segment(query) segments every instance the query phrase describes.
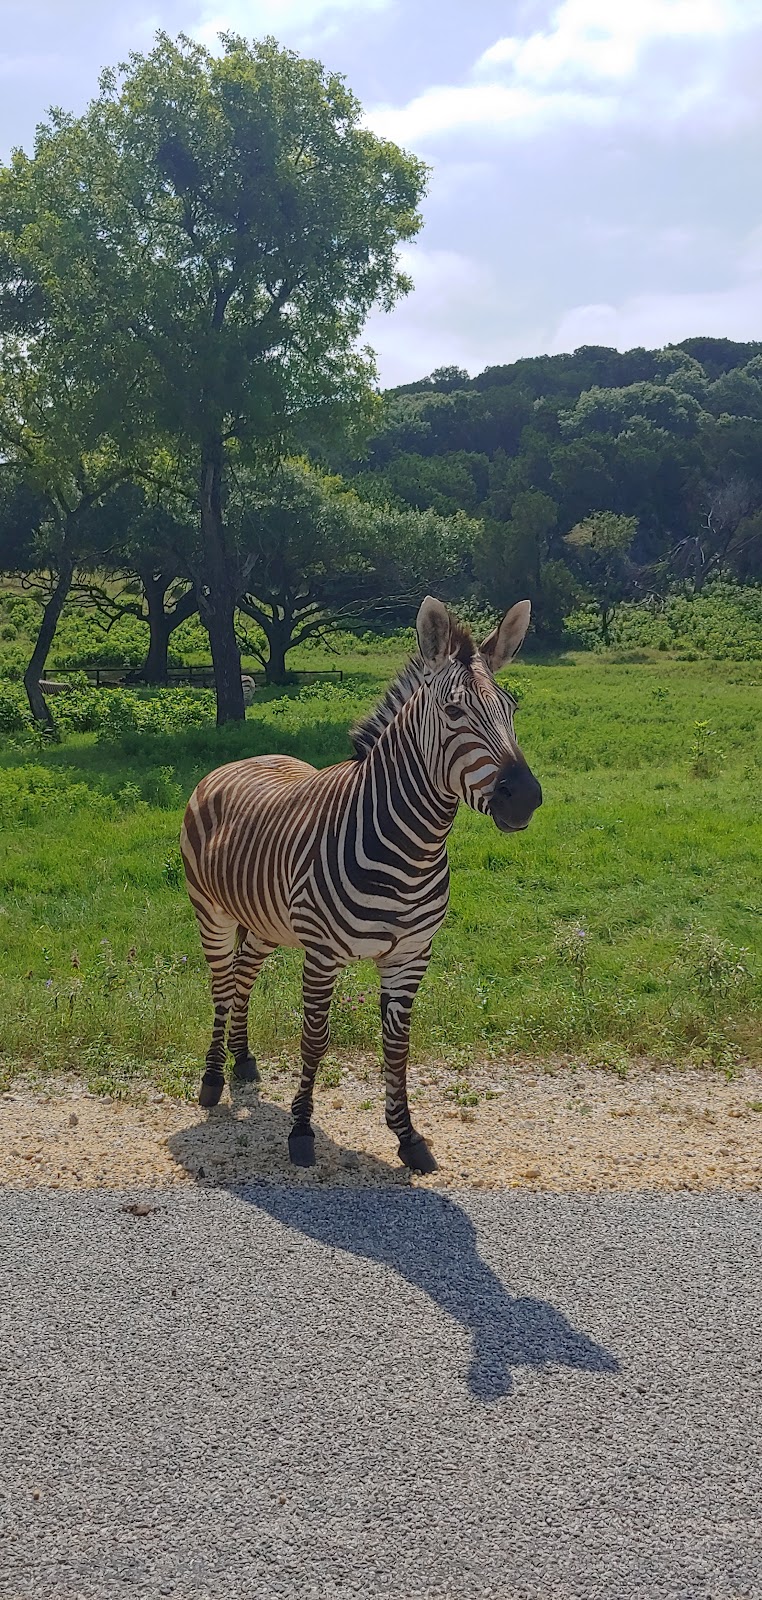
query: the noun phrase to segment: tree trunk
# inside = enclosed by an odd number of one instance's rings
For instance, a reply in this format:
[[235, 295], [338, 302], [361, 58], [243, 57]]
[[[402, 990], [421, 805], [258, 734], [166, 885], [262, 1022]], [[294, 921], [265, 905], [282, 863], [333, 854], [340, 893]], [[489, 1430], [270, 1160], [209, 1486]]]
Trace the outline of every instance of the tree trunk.
[[266, 683], [276, 685], [281, 685], [287, 683], [286, 654], [291, 645], [292, 631], [292, 622], [290, 618], [282, 618], [275, 617], [266, 629], [268, 644], [268, 659], [265, 665]]
[[74, 573], [75, 563], [73, 557], [63, 556], [60, 564], [58, 579], [53, 592], [44, 609], [41, 625], [30, 661], [24, 674], [24, 684], [33, 717], [36, 722], [47, 725], [51, 730], [55, 728], [55, 723], [40, 687], [40, 682], [64, 604], [70, 589]]
[[157, 610], [152, 611], [149, 603], [149, 619], [150, 636], [149, 647], [144, 662], [141, 676], [147, 684], [158, 686], [166, 685], [168, 681], [168, 647], [170, 635], [170, 620], [163, 609], [163, 605]]
[[170, 638], [175, 629], [199, 608], [194, 589], [180, 597], [172, 612], [165, 611], [165, 596], [174, 578], [145, 569], [139, 573], [146, 601], [150, 634], [148, 651], [143, 665], [142, 676], [147, 683], [153, 685], [166, 685], [168, 678], [168, 646]]
[[218, 727], [230, 721], [243, 721], [245, 717], [240, 658], [235, 632], [235, 610], [238, 598], [237, 565], [234, 552], [228, 549], [221, 500], [222, 462], [221, 446], [210, 452], [202, 467], [201, 482], [201, 531], [203, 548], [201, 582], [199, 586], [199, 612], [209, 635], [215, 678]]

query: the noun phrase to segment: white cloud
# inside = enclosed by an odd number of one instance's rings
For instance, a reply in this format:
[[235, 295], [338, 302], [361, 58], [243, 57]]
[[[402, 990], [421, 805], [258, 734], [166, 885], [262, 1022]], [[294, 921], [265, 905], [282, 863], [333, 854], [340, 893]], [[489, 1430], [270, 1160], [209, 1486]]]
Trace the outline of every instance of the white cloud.
[[757, 8], [754, 0], [745, 0], [744, 10], [726, 0], [620, 0], [619, 5], [609, 0], [565, 0], [554, 13], [550, 27], [522, 39], [511, 36], [499, 39], [477, 62], [475, 70], [492, 74], [507, 66], [519, 79], [536, 84], [548, 84], [560, 79], [625, 80], [636, 72], [643, 50], [659, 39], [724, 38], [737, 31]]
[[375, 107], [368, 114], [366, 121], [379, 134], [406, 146], [453, 131], [470, 129], [507, 130], [530, 136], [547, 122], [598, 123], [609, 121], [614, 112], [614, 103], [609, 97], [564, 93], [540, 96], [527, 87], [496, 84], [433, 87], [414, 99], [406, 107]]
[[368, 321], [363, 338], [376, 351], [382, 384], [386, 387], [418, 379], [441, 365], [457, 365], [473, 373], [489, 364], [513, 360], [536, 349], [547, 331], [526, 326], [518, 333], [505, 327], [507, 308], [501, 277], [492, 267], [464, 253], [411, 246], [400, 252], [402, 268], [414, 278], [415, 290], [389, 314], [375, 312]]
[[622, 120], [660, 126], [693, 117], [705, 128], [707, 121], [738, 122], [759, 113], [754, 85], [733, 94], [732, 76], [744, 39], [762, 24], [762, 0], [562, 0], [546, 28], [525, 36], [511, 35], [497, 40], [476, 62], [469, 83], [431, 86], [403, 107], [377, 106], [367, 117], [372, 128], [404, 144], [467, 129], [533, 134], [543, 126], [574, 123], [591, 126]]
[[[734, 253], [734, 264], [725, 258], [725, 286], [637, 291], [606, 301], [572, 304], [553, 315], [529, 284], [508, 286], [504, 267], [462, 252], [412, 245], [401, 251], [401, 264], [414, 280], [415, 289], [391, 314], [373, 313], [363, 336], [376, 352], [383, 386], [415, 381], [439, 366], [453, 364], [473, 373], [543, 351], [557, 354], [587, 344], [600, 344], [624, 350], [636, 346], [658, 348], [696, 334], [750, 340], [759, 335], [759, 308], [762, 303], [762, 225], [750, 231]], [[700, 228], [663, 228], [648, 235], [646, 256], [636, 228], [600, 225], [596, 232], [599, 242], [619, 243], [627, 256], [636, 253], [650, 276], [670, 267], [670, 257], [703, 256], [712, 275], [712, 236]]]
[[575, 306], [562, 316], [548, 344], [551, 353], [573, 350], [584, 344], [600, 344], [624, 350], [638, 346], [656, 348], [696, 335], [734, 338], [743, 341], [756, 336], [752, 330], [759, 328], [759, 307], [762, 302], [762, 280], [756, 277], [722, 289], [679, 293], [646, 293], [630, 297], [618, 305], [604, 303]]
[[383, 10], [390, 0], [221, 0], [211, 0], [201, 8], [196, 21], [188, 30], [194, 38], [212, 50], [217, 46], [219, 33], [229, 31], [247, 36], [260, 37], [269, 33], [282, 34], [309, 27], [327, 13], [342, 11]]

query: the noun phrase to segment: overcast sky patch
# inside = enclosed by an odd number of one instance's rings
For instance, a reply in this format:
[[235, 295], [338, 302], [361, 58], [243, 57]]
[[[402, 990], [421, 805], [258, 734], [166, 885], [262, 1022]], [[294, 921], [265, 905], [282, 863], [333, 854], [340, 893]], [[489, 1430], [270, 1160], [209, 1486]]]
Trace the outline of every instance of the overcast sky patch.
[[96, 90], [99, 69], [149, 45], [156, 28], [187, 32], [216, 49], [220, 30], [258, 37], [268, 33], [343, 72], [363, 103], [369, 126], [424, 156], [432, 170], [422, 235], [403, 255], [417, 287], [393, 314], [372, 316], [366, 335], [377, 350], [384, 383], [408, 381], [450, 362], [469, 369], [587, 342], [657, 345], [697, 333], [762, 338], [762, 198], [758, 181], [762, 154], [762, 0], [469, 0], [283, 0], [122, 0], [116, 9], [95, 0], [4, 0], [0, 55], [0, 153], [5, 159], [15, 143], [30, 149], [36, 124], [53, 103], [78, 113]]

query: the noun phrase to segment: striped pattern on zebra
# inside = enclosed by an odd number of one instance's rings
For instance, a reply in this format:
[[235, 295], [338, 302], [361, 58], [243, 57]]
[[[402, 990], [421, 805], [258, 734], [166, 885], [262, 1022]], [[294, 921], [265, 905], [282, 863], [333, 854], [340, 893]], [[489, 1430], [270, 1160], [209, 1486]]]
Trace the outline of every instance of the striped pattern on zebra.
[[427, 596], [416, 618], [420, 653], [410, 661], [375, 712], [353, 734], [355, 757], [320, 772], [300, 760], [279, 756], [254, 757], [224, 766], [203, 779], [189, 801], [180, 839], [188, 886], [211, 976], [215, 1020], [199, 1097], [203, 1106], [215, 1106], [223, 1091], [227, 1041], [239, 1079], [258, 1076], [248, 1039], [247, 1018], [251, 988], [268, 954], [280, 945], [304, 948], [302, 1076], [292, 1107], [291, 1160], [301, 1166], [314, 1164], [313, 1091], [317, 1068], [328, 1047], [331, 998], [338, 972], [354, 959], [373, 959], [380, 974], [387, 1125], [397, 1138], [402, 1162], [417, 1171], [435, 1171], [435, 1158], [411, 1120], [405, 1085], [412, 1005], [448, 906], [449, 878], [446, 843], [460, 801], [485, 814], [505, 833], [525, 828], [543, 795], [514, 737], [514, 701], [493, 675], [521, 648], [530, 620], [529, 601], [518, 602], [480, 647], [440, 601]]

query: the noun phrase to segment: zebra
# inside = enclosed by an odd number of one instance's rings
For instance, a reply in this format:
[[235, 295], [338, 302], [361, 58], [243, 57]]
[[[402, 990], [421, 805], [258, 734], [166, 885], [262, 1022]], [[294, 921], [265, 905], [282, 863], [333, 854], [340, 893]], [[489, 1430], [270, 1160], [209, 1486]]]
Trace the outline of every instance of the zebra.
[[260, 1076], [248, 1041], [248, 1005], [252, 986], [267, 956], [279, 946], [303, 948], [302, 1076], [291, 1108], [290, 1159], [297, 1167], [314, 1165], [313, 1092], [317, 1069], [329, 1046], [329, 1011], [337, 974], [353, 960], [371, 958], [379, 971], [387, 1125], [398, 1141], [401, 1161], [414, 1172], [435, 1172], [437, 1163], [422, 1134], [413, 1127], [407, 1098], [406, 1075], [412, 1004], [430, 959], [433, 938], [445, 918], [449, 894], [447, 840], [461, 799], [508, 834], [526, 828], [543, 795], [514, 736], [515, 701], [494, 676], [521, 648], [530, 620], [530, 601], [517, 602], [479, 647], [441, 601], [427, 595], [415, 621], [419, 648], [374, 712], [353, 731], [354, 757], [321, 771], [296, 758], [274, 755], [243, 759], [217, 769], [199, 783], [188, 803], [180, 839], [187, 884], [210, 974], [215, 1017], [198, 1099], [202, 1107], [216, 1106], [223, 1092], [227, 1037], [235, 1078], [253, 1082]]

